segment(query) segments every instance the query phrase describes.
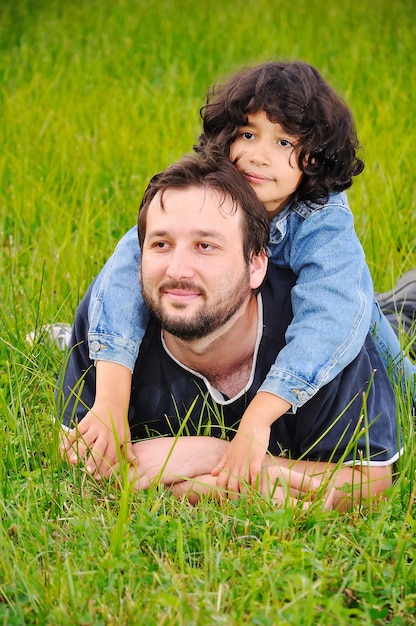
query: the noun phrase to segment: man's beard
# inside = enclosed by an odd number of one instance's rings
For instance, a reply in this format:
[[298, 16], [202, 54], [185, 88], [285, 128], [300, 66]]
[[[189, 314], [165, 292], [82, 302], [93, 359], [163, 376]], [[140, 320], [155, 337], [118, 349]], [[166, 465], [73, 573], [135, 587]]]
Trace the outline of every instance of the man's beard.
[[[172, 281], [164, 283], [158, 290], [159, 298], [155, 298], [146, 292], [142, 284], [143, 299], [149, 310], [156, 318], [164, 330], [181, 339], [189, 341], [203, 338], [225, 325], [240, 308], [251, 294], [252, 290], [249, 286], [249, 269], [246, 268], [245, 274], [233, 289], [221, 295], [214, 304], [206, 305], [206, 292], [192, 282]], [[166, 314], [161, 303], [161, 296], [166, 289], [187, 289], [199, 292], [203, 302], [199, 309], [188, 318]], [[178, 309], [187, 307], [184, 305], [177, 305]]]

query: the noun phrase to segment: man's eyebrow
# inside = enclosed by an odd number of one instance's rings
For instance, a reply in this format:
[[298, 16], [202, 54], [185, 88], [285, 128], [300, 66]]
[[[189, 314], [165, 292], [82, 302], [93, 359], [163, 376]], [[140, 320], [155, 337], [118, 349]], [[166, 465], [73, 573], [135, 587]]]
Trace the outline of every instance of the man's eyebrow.
[[225, 240], [225, 238], [222, 232], [214, 229], [210, 230], [205, 230], [199, 229], [201, 230], [196, 230], [192, 233], [196, 236], [202, 238], [213, 238], [221, 240]]
[[[212, 230], [202, 229], [195, 229], [189, 233], [191, 236], [199, 238], [213, 238], [213, 239], [225, 241], [225, 238], [221, 231], [213, 229]], [[172, 236], [168, 229], [155, 229], [147, 233], [147, 238], [163, 237], [167, 237]]]
[[168, 231], [166, 230], [155, 230], [151, 231], [147, 231], [146, 233], [146, 237], [165, 237], [169, 235]]

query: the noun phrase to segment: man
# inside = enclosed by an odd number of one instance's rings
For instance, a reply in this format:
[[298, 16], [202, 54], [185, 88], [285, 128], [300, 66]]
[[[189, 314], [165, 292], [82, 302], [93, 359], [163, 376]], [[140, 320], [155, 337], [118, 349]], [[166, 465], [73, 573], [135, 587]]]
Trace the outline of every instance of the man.
[[[144, 299], [152, 315], [141, 347], [133, 377], [128, 423], [136, 461], [130, 475], [138, 487], [145, 487], [156, 477], [178, 494], [185, 493], [195, 502], [201, 493], [216, 492], [215, 467], [223, 455], [245, 409], [257, 391], [285, 341], [285, 332], [292, 318], [290, 292], [297, 279], [290, 271], [267, 266], [268, 221], [263, 207], [230, 162], [200, 157], [188, 157], [164, 171], [151, 183], [143, 198], [138, 224], [142, 260], [140, 277]], [[297, 497], [322, 485], [329, 486], [327, 502], [339, 508], [359, 498], [380, 493], [391, 484], [391, 466], [398, 456], [397, 427], [393, 389], [370, 336], [354, 362], [294, 414], [285, 414], [268, 429], [261, 426], [249, 436], [253, 446], [268, 442], [268, 453], [257, 487], [264, 494], [280, 500], [292, 493]], [[89, 291], [77, 311], [69, 355], [60, 381], [59, 408], [67, 429], [86, 414], [95, 396], [95, 373], [87, 348]], [[84, 456], [83, 443], [78, 441], [77, 459]], [[278, 478], [285, 486], [275, 486]], [[90, 454], [97, 456], [93, 446]]]

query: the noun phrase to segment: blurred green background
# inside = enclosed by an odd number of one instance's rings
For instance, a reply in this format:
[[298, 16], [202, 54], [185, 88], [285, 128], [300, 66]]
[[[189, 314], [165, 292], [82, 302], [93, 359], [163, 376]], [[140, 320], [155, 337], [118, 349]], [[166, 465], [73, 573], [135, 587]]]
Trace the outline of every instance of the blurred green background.
[[56, 316], [71, 318], [77, 299], [111, 252], [118, 238], [135, 222], [137, 209], [146, 182], [153, 174], [191, 149], [200, 131], [199, 111], [209, 86], [241, 67], [270, 59], [299, 59], [311, 62], [346, 100], [354, 112], [366, 168], [349, 193], [358, 232], [364, 245], [377, 289], [389, 289], [399, 274], [415, 264], [415, 180], [414, 167], [416, 79], [415, 70], [416, 4], [409, 0], [372, 0], [335, 2], [292, 0], [213, 0], [201, 4], [190, 0], [90, 0], [37, 0], [5, 0], [0, 5], [0, 123], [1, 291], [3, 306], [12, 313], [17, 305], [23, 308], [29, 328], [39, 316], [49, 321]]

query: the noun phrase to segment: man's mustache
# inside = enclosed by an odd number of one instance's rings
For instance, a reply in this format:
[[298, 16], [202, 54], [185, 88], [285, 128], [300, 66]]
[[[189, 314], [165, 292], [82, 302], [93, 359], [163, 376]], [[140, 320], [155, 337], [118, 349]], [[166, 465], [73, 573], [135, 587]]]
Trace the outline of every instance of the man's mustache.
[[205, 291], [202, 287], [195, 283], [190, 281], [168, 281], [164, 283], [159, 287], [159, 293], [162, 293], [168, 290], [176, 290], [174, 289], [180, 290], [197, 292], [203, 296], [205, 296]]

